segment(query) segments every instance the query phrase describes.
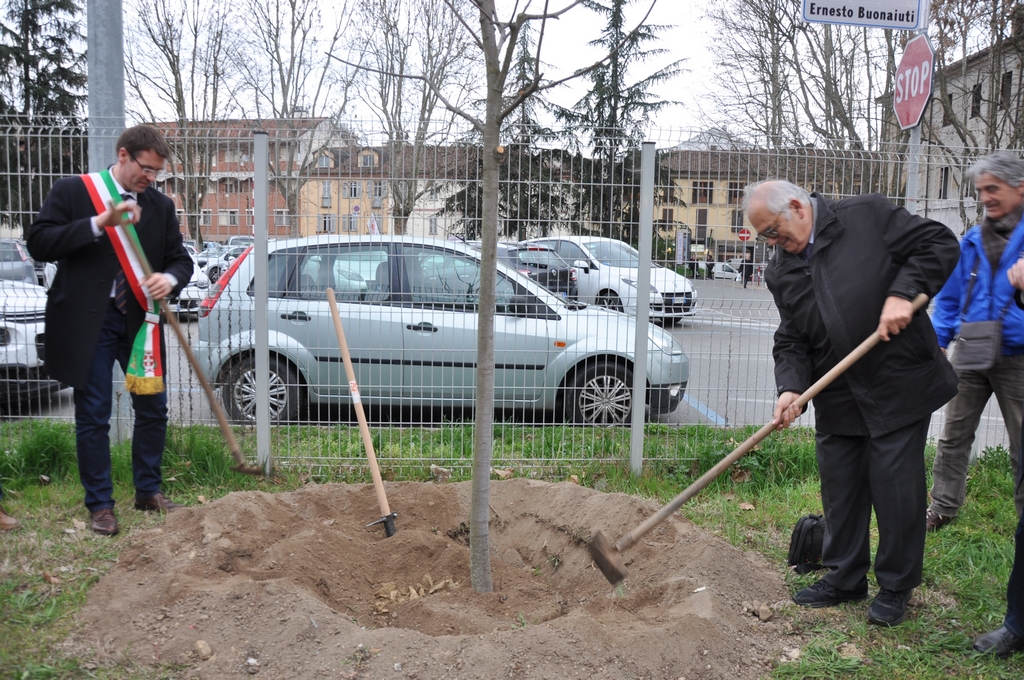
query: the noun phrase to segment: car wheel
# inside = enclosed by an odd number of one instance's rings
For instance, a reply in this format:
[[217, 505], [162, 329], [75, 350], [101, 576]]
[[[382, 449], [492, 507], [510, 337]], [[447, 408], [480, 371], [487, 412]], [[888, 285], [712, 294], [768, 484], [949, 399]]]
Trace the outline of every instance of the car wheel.
[[566, 391], [565, 415], [571, 422], [595, 425], [621, 425], [630, 422], [632, 408], [632, 383], [633, 379], [631, 370], [620, 364], [607, 361], [589, 362], [575, 373], [571, 386]]
[[210, 283], [215, 283], [218, 279], [220, 275], [220, 270], [216, 267], [211, 267], [208, 272], [207, 275], [209, 279]]
[[[304, 394], [300, 387], [297, 373], [293, 367], [285, 361], [272, 358], [270, 363], [269, 392], [270, 418], [272, 423], [291, 422], [299, 420], [303, 409]], [[257, 411], [257, 383], [256, 362], [254, 357], [245, 357], [232, 368], [223, 393], [226, 408], [230, 417], [236, 421], [255, 422]]]
[[607, 290], [600, 292], [596, 299], [596, 304], [614, 311], [622, 312], [624, 309], [621, 300], [614, 291]]

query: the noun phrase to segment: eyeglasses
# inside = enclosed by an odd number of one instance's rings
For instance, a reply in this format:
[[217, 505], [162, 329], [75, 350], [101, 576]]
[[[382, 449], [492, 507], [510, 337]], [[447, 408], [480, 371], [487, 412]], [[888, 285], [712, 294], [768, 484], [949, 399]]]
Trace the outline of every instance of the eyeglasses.
[[165, 168], [155, 168], [141, 164], [133, 154], [129, 154], [130, 158], [140, 167], [144, 175], [153, 179], [162, 180], [166, 175]]
[[758, 232], [755, 240], [762, 243], [767, 242], [768, 239], [775, 239], [780, 237], [780, 233], [778, 231], [780, 217], [774, 223], [762, 231]]

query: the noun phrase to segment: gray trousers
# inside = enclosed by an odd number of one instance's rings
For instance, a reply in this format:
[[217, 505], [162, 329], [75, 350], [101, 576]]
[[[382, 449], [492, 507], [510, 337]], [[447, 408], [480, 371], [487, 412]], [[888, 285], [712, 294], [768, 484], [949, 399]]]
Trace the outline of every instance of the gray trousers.
[[822, 578], [840, 590], [859, 590], [871, 565], [870, 530], [872, 507], [876, 515], [879, 537], [874, 566], [875, 576], [880, 587], [898, 591], [916, 587], [921, 583], [926, 529], [925, 525], [926, 491], [924, 453], [929, 417], [918, 422], [880, 437], [816, 434], [816, 451], [821, 481], [821, 492], [827, 529], [822, 561], [831, 571]]
[[[1024, 355], [1003, 357], [999, 364], [987, 371], [957, 371], [960, 380], [958, 393], [946, 406], [944, 428], [938, 441], [933, 467], [933, 480], [930, 509], [944, 516], [955, 516], [965, 500], [967, 472], [970, 453], [982, 414], [991, 396], [995, 394], [1008, 433], [1013, 478], [1017, 479], [1021, 440], [1022, 409], [1024, 411]], [[1017, 486], [1014, 499], [1018, 515], [1024, 510], [1024, 487]]]

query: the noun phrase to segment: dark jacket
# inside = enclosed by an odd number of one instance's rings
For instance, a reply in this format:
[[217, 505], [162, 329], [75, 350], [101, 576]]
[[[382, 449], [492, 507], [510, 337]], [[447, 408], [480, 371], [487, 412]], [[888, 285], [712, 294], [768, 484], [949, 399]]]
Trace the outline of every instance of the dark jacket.
[[[95, 346], [108, 305], [114, 277], [121, 267], [110, 241], [105, 234], [97, 239], [92, 232], [91, 219], [96, 213], [82, 178], [76, 176], [62, 179], [55, 183], [30, 229], [26, 240], [29, 252], [35, 260], [57, 262], [57, 272], [49, 292], [46, 306], [45, 367], [50, 377], [75, 387], [83, 387], [86, 382]], [[138, 196], [141, 218], [135, 229], [153, 271], [171, 274], [178, 280], [175, 295], [190, 281], [195, 266], [183, 245], [173, 202], [152, 186]], [[145, 312], [138, 304], [129, 304], [127, 316], [129, 337], [133, 339], [144, 321]], [[160, 342], [166, 367], [166, 343]]]
[[[934, 297], [957, 264], [959, 249], [955, 235], [942, 223], [912, 215], [878, 194], [828, 202], [815, 194], [814, 246], [811, 261], [778, 249], [766, 269], [766, 280], [782, 316], [773, 351], [778, 392], [803, 392], [877, 329], [885, 299], [895, 295], [911, 300], [921, 292]], [[831, 434], [880, 436], [926, 418], [956, 394], [957, 376], [941, 351], [928, 315], [919, 311], [906, 329], [886, 342], [881, 343], [814, 399], [817, 431]]]

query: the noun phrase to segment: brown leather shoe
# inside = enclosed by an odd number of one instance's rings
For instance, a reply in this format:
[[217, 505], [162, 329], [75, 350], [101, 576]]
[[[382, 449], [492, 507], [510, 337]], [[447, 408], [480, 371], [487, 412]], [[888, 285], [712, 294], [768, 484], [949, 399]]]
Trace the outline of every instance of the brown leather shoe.
[[955, 516], [946, 516], [938, 513], [931, 509], [927, 509], [926, 530], [930, 532], [934, 532], [952, 522], [955, 518]]
[[119, 525], [113, 510], [114, 509], [109, 508], [96, 511], [91, 513], [91, 530], [98, 534], [111, 536], [116, 535], [119, 531]]
[[172, 512], [185, 506], [172, 501], [159, 492], [152, 496], [142, 499], [138, 497], [135, 498], [135, 507], [137, 510], [148, 511]]
[[21, 525], [20, 521], [4, 512], [2, 508], [0, 508], [0, 531], [10, 531], [18, 529]]

